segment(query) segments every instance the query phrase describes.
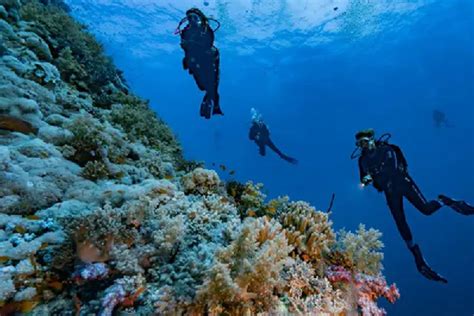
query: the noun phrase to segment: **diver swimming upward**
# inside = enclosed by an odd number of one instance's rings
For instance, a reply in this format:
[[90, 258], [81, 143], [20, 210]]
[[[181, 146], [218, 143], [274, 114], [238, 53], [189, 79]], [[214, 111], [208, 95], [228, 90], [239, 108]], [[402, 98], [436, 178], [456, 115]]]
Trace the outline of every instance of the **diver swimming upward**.
[[[431, 269], [423, 257], [419, 246], [414, 243], [411, 232], [406, 220], [403, 205], [403, 199], [404, 197], [416, 208], [425, 215], [430, 215], [434, 213], [444, 205], [451, 207], [455, 211], [464, 215], [470, 215], [474, 214], [474, 207], [463, 201], [457, 201], [443, 195], [439, 195], [437, 200], [427, 201], [414, 181], [408, 172], [407, 166], [407, 162], [401, 150], [398, 146], [388, 143], [389, 133], [376, 140], [374, 130], [369, 129], [358, 132], [355, 137], [357, 149], [360, 149], [359, 163], [360, 179], [362, 186], [372, 184], [380, 192], [384, 192], [387, 203], [400, 233], [414, 257], [417, 268], [422, 275], [431, 280], [443, 282], [447, 283], [447, 280]], [[354, 153], [358, 150], [356, 149], [351, 157], [355, 158]]]
[[[201, 104], [200, 111], [200, 115], [208, 119], [213, 115], [223, 115], [219, 103], [218, 84], [219, 86], [219, 51], [214, 45], [214, 32], [209, 23], [210, 19], [205, 16], [202, 11], [196, 8], [192, 8], [186, 12], [186, 17], [182, 19], [178, 26], [177, 31], [180, 35], [181, 39], [181, 46], [184, 51], [185, 55], [183, 59], [183, 68], [193, 75], [195, 81], [199, 89], [206, 92]], [[181, 27], [187, 20], [188, 23], [182, 30]]]
[[259, 148], [259, 152], [261, 156], [266, 156], [266, 145], [270, 148], [279, 156], [284, 160], [288, 162], [293, 164], [297, 164], [297, 160], [282, 153], [274, 144], [270, 138], [270, 133], [268, 128], [261, 117], [261, 115], [253, 108], [251, 109], [252, 117], [252, 125], [249, 132], [249, 139], [253, 141], [257, 144]]

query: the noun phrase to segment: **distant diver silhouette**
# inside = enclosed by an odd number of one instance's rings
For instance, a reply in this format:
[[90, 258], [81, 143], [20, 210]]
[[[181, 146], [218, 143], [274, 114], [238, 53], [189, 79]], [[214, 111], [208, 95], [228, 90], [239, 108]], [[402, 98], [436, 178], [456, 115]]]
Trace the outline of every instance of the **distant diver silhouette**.
[[297, 164], [297, 160], [293, 158], [286, 155], [277, 148], [270, 138], [270, 132], [260, 115], [254, 108], [251, 109], [252, 117], [252, 125], [249, 132], [249, 139], [255, 142], [259, 148], [259, 153], [262, 157], [266, 155], [266, 148], [267, 146], [275, 152], [281, 158], [286, 161], [293, 164]]
[[[224, 115], [220, 108], [218, 91], [219, 79], [219, 51], [214, 45], [215, 32], [220, 26], [218, 21], [208, 18], [198, 8], [192, 8], [186, 12], [186, 17], [181, 20], [176, 31], [181, 36], [181, 46], [184, 51], [185, 55], [183, 59], [183, 68], [193, 75], [195, 81], [199, 89], [206, 92], [201, 104], [200, 111], [200, 115], [209, 120], [212, 115]], [[211, 28], [209, 21], [214, 21], [219, 24], [215, 30]], [[181, 28], [186, 21], [189, 23], [182, 29]]]
[[449, 128], [454, 126], [448, 121], [445, 113], [441, 111], [437, 110], [433, 110], [433, 119], [435, 126], [435, 127], [440, 128], [444, 126]]
[[422, 275], [431, 280], [447, 283], [447, 280], [431, 269], [423, 257], [419, 246], [413, 242], [412, 234], [406, 220], [403, 205], [403, 198], [405, 198], [416, 208], [425, 215], [430, 215], [434, 213], [444, 205], [451, 207], [455, 211], [464, 215], [470, 215], [474, 214], [474, 207], [463, 201], [458, 201], [450, 198], [444, 195], [439, 195], [437, 200], [427, 201], [414, 181], [407, 171], [407, 162], [401, 150], [398, 146], [388, 143], [391, 134], [385, 134], [377, 140], [374, 139], [375, 134], [373, 129], [370, 129], [361, 131], [356, 134], [356, 149], [353, 153], [352, 158], [356, 158], [355, 152], [360, 151], [358, 164], [359, 164], [360, 179], [362, 186], [372, 184], [380, 192], [384, 192], [387, 203], [401, 235], [414, 257], [417, 268]]

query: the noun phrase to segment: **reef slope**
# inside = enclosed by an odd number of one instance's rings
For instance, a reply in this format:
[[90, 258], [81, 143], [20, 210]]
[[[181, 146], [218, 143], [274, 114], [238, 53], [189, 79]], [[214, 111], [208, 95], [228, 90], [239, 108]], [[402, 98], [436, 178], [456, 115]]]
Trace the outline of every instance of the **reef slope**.
[[356, 233], [334, 231], [328, 213], [318, 211], [307, 203], [282, 197], [267, 202], [259, 184], [222, 181], [215, 172], [183, 159], [180, 145], [170, 129], [150, 108], [147, 102], [134, 95], [124, 82], [122, 74], [104, 54], [101, 45], [78, 23], [68, 15], [66, 6], [60, 1], [0, 0], [0, 315], [27, 313], [33, 315], [111, 315], [115, 313], [122, 315], [299, 315], [380, 315], [385, 312], [375, 304], [379, 296], [393, 302], [400, 296], [395, 286], [388, 286], [382, 274], [380, 232], [361, 226]]

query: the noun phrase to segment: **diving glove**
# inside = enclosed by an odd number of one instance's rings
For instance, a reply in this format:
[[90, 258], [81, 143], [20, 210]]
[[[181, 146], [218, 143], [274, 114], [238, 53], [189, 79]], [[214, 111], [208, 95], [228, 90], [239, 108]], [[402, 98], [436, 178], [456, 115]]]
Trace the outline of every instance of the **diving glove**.
[[439, 195], [438, 198], [444, 205], [448, 206], [458, 213], [465, 215], [473, 215], [474, 213], [474, 207], [468, 204], [464, 201], [461, 201], [455, 200], [444, 195]]
[[448, 282], [447, 280], [437, 273], [430, 268], [423, 257], [420, 249], [418, 245], [415, 244], [414, 246], [410, 247], [409, 248], [413, 254], [415, 258], [416, 265], [419, 272], [425, 277], [430, 280], [435, 281], [446, 283]]

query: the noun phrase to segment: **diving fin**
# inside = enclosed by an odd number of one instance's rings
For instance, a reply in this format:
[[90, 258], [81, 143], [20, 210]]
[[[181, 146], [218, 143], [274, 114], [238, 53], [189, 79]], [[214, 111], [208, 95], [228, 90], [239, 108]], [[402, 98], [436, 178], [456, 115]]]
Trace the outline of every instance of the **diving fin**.
[[416, 266], [419, 272], [426, 278], [430, 280], [444, 283], [448, 283], [447, 279], [446, 279], [439, 274], [434, 271], [427, 263], [423, 257], [419, 246], [415, 244], [409, 248], [413, 255], [415, 259]]
[[474, 207], [465, 202], [466, 201], [455, 200], [444, 195], [439, 195], [438, 197], [441, 202], [445, 205], [448, 206], [458, 213], [465, 215], [473, 215], [474, 213]]

